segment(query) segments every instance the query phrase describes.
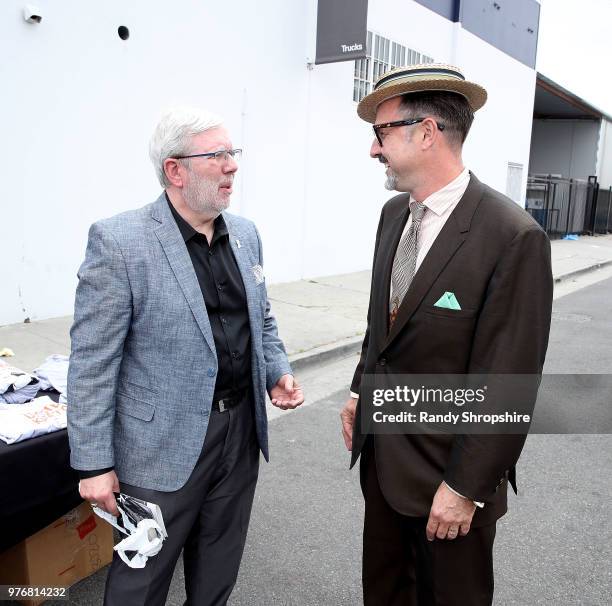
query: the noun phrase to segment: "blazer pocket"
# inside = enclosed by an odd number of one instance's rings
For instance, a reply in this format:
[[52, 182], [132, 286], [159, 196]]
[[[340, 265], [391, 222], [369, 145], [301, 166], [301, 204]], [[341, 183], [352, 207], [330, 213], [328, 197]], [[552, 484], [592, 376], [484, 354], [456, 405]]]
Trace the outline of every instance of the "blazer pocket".
[[119, 379], [117, 390], [117, 393], [140, 400], [147, 402], [158, 394], [158, 390], [150, 387], [146, 387], [123, 379]]
[[151, 421], [154, 415], [155, 406], [149, 402], [157, 397], [157, 391], [123, 380], [117, 389], [117, 396], [116, 400], [117, 412], [145, 421]]
[[477, 310], [462, 309], [460, 310], [453, 310], [445, 308], [440, 308], [434, 307], [424, 311], [426, 316], [435, 320], [437, 318], [471, 319], [475, 318], [477, 314]]
[[144, 421], [151, 421], [153, 418], [155, 410], [155, 406], [146, 402], [134, 398], [125, 394], [117, 393], [116, 404], [116, 411], [120, 414], [129, 416]]

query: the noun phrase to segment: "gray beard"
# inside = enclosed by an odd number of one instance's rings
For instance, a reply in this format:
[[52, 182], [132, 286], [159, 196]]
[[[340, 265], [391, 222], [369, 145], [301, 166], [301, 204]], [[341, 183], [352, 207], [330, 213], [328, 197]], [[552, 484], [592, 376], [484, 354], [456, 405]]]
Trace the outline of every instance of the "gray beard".
[[193, 173], [188, 186], [183, 187], [183, 197], [187, 206], [193, 211], [197, 213], [208, 213], [212, 212], [219, 213], [226, 209], [229, 205], [229, 200], [222, 199], [218, 190], [218, 183], [207, 179], [194, 177]]
[[389, 174], [387, 175], [386, 180], [384, 185], [387, 190], [392, 191], [396, 190], [397, 188], [397, 177], [393, 171], [389, 170]]

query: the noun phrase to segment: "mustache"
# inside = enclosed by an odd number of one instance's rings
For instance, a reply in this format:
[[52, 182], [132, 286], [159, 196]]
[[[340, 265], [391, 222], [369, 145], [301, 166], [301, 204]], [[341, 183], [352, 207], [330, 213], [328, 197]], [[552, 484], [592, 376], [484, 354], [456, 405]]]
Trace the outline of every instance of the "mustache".
[[384, 155], [380, 154], [379, 154], [376, 156], [379, 161], [380, 162], [384, 164], [388, 164], [388, 161]]

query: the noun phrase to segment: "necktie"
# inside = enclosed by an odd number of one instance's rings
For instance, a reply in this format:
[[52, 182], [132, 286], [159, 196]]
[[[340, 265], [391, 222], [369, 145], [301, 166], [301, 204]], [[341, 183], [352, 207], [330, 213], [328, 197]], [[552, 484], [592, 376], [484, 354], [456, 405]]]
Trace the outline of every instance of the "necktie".
[[417, 249], [419, 229], [427, 207], [424, 204], [418, 203], [411, 209], [412, 222], [409, 228], [402, 238], [398, 246], [393, 263], [391, 275], [391, 295], [389, 305], [390, 320], [389, 325], [389, 329], [393, 325], [399, 308], [415, 274], [418, 249]]

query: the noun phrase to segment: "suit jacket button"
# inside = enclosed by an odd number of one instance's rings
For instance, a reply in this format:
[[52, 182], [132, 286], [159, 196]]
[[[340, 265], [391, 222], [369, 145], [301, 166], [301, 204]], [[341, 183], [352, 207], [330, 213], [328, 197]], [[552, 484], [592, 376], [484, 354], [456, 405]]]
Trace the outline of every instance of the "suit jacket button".
[[207, 372], [208, 376], [210, 377], [214, 377], [216, 373], [214, 368], [209, 368]]
[[380, 358], [379, 363], [380, 366], [385, 366], [387, 362], [386, 358]]

